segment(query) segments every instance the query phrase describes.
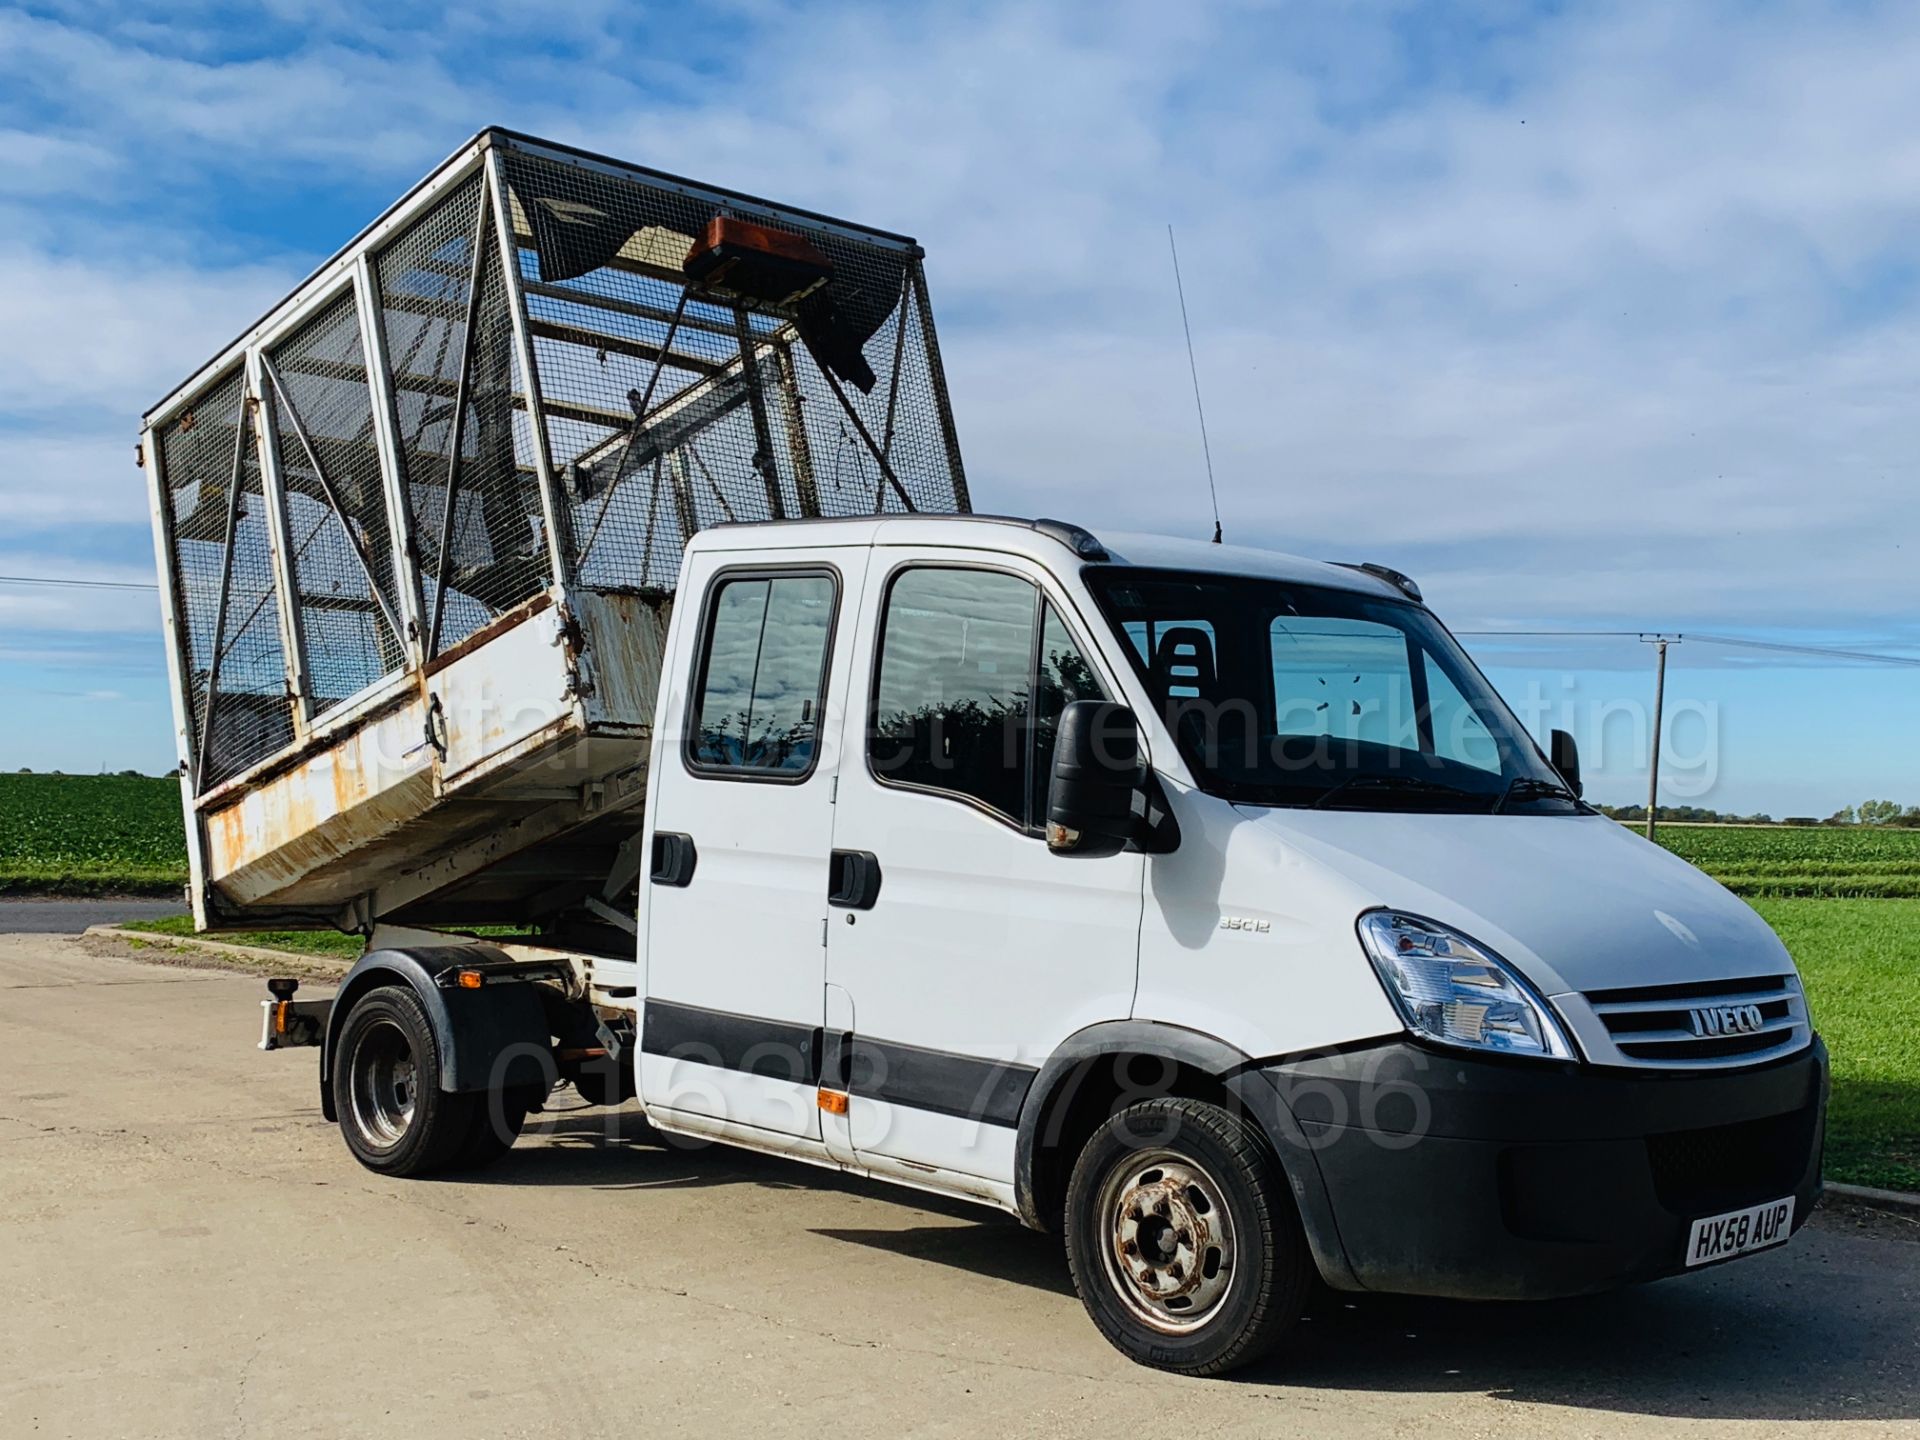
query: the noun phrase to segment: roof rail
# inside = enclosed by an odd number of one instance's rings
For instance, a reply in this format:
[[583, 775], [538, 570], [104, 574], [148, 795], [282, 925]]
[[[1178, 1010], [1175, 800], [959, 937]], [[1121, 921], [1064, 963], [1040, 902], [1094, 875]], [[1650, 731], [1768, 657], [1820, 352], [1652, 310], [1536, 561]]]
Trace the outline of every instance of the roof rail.
[[1036, 532], [1058, 539], [1080, 559], [1097, 562], [1109, 561], [1111, 557], [1104, 545], [1088, 530], [1073, 523], [1040, 517], [1030, 523]]
[[1415, 602], [1423, 603], [1423, 596], [1419, 586], [1413, 579], [1402, 572], [1387, 566], [1371, 562], [1333, 562], [1345, 568], [1356, 570], [1374, 576], [1397, 589]]
[[788, 518], [776, 521], [760, 519], [715, 521], [706, 528], [723, 529], [739, 526], [794, 525], [866, 519], [901, 521], [934, 521], [977, 522], [1006, 525], [1030, 530], [1053, 539], [1064, 545], [1080, 559], [1098, 563], [1110, 561], [1113, 557], [1101, 541], [1084, 527], [1061, 520], [972, 512], [918, 512], [906, 514], [888, 512], [871, 516], [827, 515]]

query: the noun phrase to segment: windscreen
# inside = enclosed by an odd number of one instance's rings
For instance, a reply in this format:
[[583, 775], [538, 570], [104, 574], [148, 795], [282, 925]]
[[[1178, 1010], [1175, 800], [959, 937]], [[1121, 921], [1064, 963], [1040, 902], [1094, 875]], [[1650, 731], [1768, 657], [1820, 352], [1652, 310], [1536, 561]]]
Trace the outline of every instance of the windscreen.
[[1260, 804], [1410, 810], [1570, 812], [1581, 808], [1506, 707], [1437, 620], [1417, 605], [1330, 588], [1251, 578], [1096, 566], [1086, 572], [1099, 602], [1203, 787], [1228, 799]]

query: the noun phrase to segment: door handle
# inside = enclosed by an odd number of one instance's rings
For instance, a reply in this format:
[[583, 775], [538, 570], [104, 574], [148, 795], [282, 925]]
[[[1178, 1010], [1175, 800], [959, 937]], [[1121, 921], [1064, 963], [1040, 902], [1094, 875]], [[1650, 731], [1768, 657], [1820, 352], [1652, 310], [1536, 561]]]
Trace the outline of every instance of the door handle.
[[828, 904], [850, 909], [872, 909], [880, 892], [882, 876], [878, 859], [872, 852], [836, 849], [830, 853]]
[[851, 1068], [853, 1049], [853, 1032], [849, 1030], [827, 1030], [823, 1035], [818, 1081], [819, 1087], [844, 1093], [850, 1090]]
[[653, 837], [650, 878], [653, 884], [681, 887], [689, 886], [697, 864], [697, 851], [693, 838], [686, 833], [657, 831]]

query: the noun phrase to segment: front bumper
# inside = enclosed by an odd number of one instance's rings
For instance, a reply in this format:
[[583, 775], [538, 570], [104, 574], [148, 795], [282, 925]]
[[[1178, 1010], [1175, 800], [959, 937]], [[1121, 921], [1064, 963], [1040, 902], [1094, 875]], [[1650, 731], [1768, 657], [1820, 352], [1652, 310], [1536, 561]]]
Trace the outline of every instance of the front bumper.
[[1756, 1068], [1726, 1072], [1656, 1073], [1465, 1056], [1401, 1041], [1261, 1069], [1297, 1122], [1294, 1134], [1317, 1162], [1325, 1203], [1301, 1208], [1310, 1230], [1316, 1254], [1343, 1254], [1348, 1273], [1327, 1278], [1369, 1290], [1474, 1299], [1537, 1299], [1586, 1293], [1679, 1272], [1691, 1221], [1793, 1194], [1795, 1230], [1804, 1223], [1819, 1195], [1828, 1071], [1826, 1050], [1817, 1038], [1800, 1054]]

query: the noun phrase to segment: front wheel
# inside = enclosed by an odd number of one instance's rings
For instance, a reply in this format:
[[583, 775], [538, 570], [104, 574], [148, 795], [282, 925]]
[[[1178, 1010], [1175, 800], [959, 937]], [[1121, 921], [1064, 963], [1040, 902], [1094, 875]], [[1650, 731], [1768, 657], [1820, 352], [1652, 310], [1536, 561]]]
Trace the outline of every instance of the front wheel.
[[1164, 1097], [1135, 1104], [1106, 1121], [1085, 1144], [1070, 1179], [1066, 1215], [1066, 1245], [1074, 1283], [1092, 1320], [1118, 1349], [1140, 1363], [1189, 1375], [1217, 1375], [1270, 1354], [1297, 1320], [1315, 1270], [1285, 1177], [1262, 1137], [1238, 1116], [1210, 1103]]

